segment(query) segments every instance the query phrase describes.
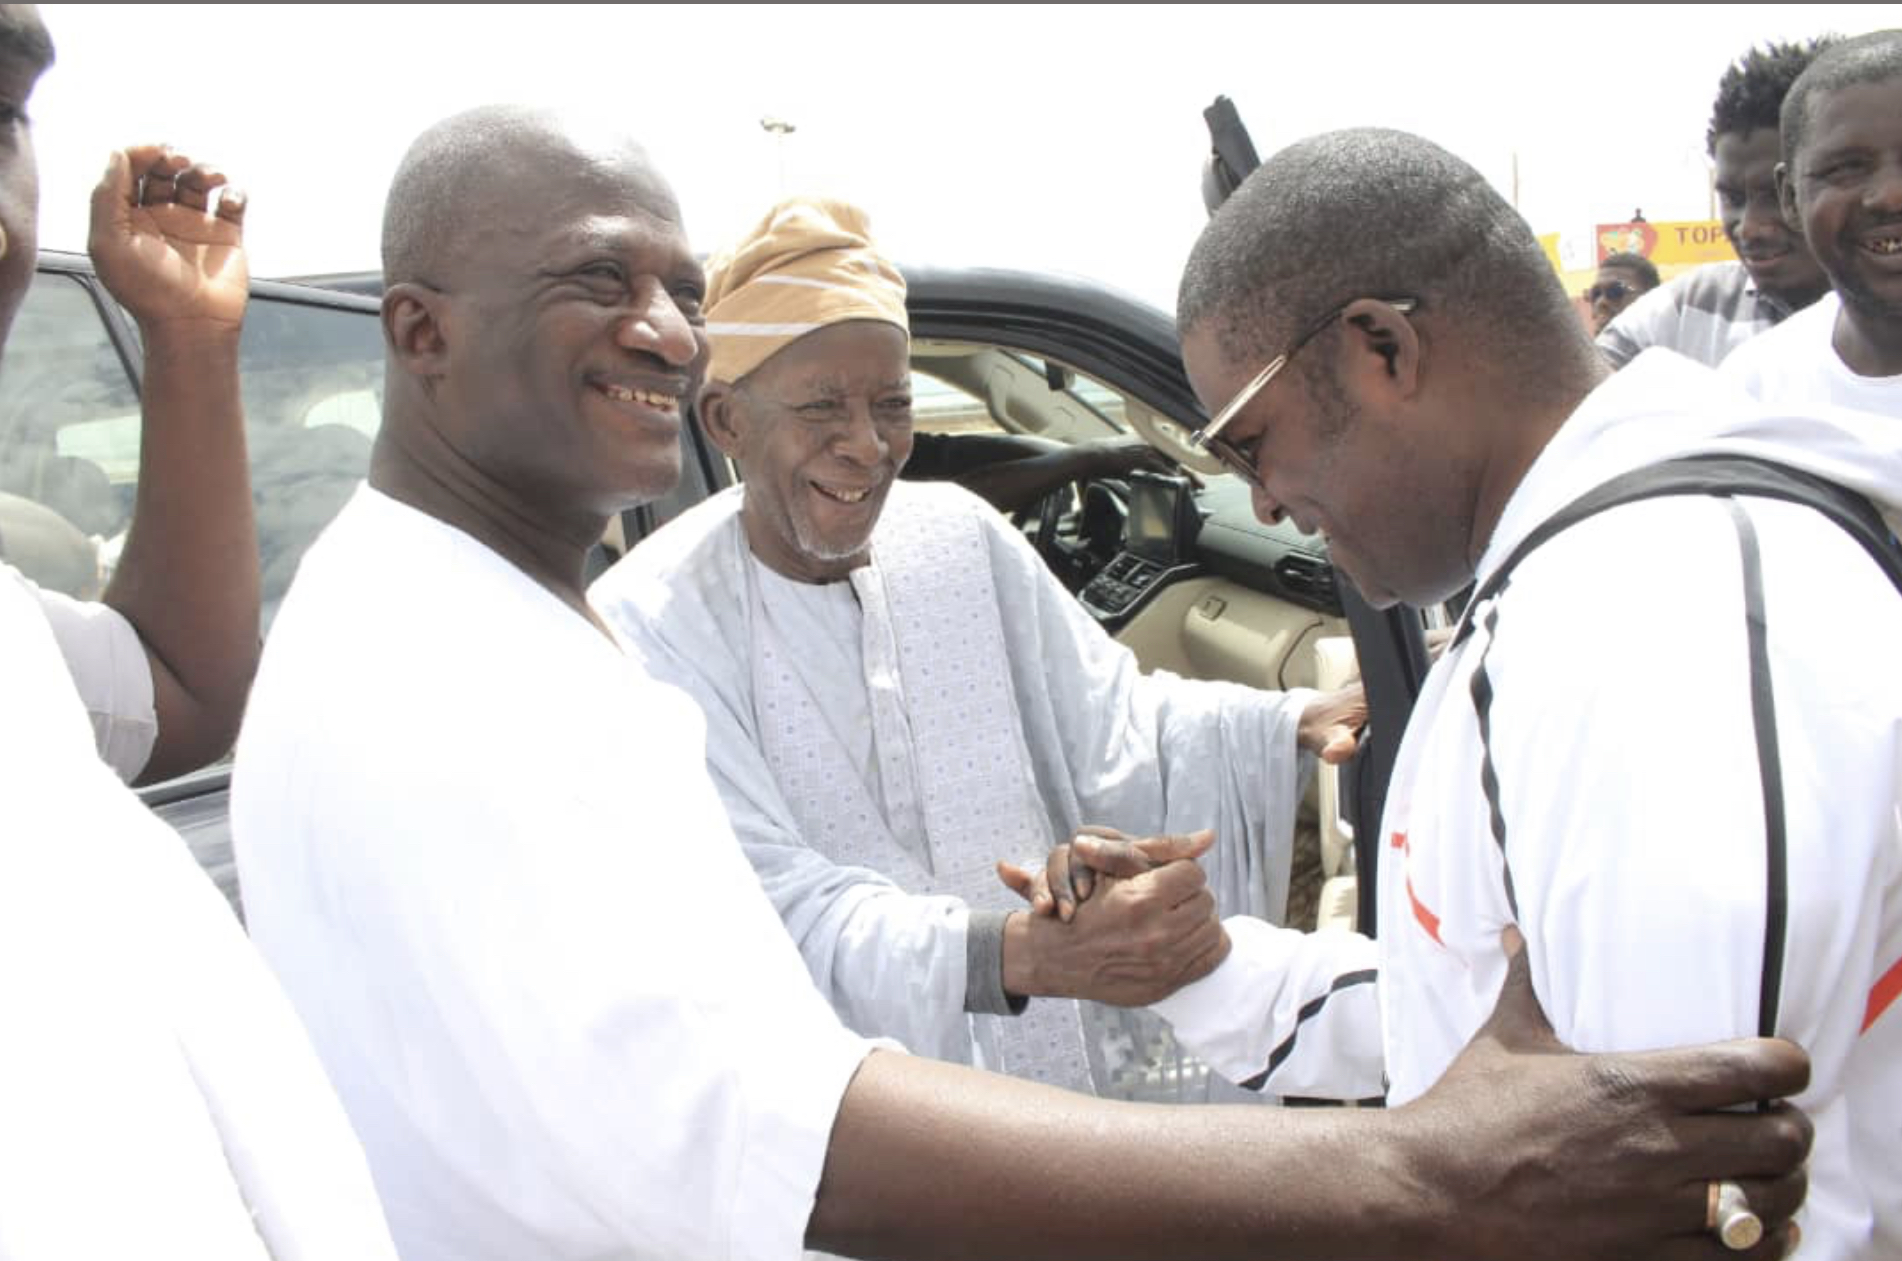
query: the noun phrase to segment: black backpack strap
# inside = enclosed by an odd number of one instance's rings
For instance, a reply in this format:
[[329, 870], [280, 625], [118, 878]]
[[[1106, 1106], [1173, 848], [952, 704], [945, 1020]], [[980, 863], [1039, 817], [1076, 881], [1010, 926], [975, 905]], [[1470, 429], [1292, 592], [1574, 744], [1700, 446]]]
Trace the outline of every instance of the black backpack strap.
[[1505, 590], [1517, 565], [1545, 541], [1578, 522], [1617, 505], [1668, 495], [1700, 494], [1728, 499], [1742, 564], [1752, 708], [1765, 819], [1766, 857], [1766, 919], [1759, 1008], [1759, 1036], [1772, 1036], [1776, 1024], [1787, 924], [1787, 838], [1773, 689], [1770, 677], [1761, 563], [1755, 528], [1737, 497], [1772, 498], [1805, 505], [1823, 514], [1855, 539], [1902, 593], [1902, 547], [1869, 502], [1852, 491], [1803, 471], [1767, 461], [1742, 456], [1710, 455], [1683, 458], [1637, 469], [1613, 479], [1584, 494], [1536, 528], [1472, 594], [1452, 643], [1457, 645], [1470, 636], [1476, 615], [1485, 618], [1489, 638], [1472, 675], [1471, 690], [1482, 748], [1480, 774], [1494, 840], [1500, 849], [1506, 894], [1515, 916], [1518, 908], [1506, 851], [1506, 832], [1490, 738], [1493, 689], [1485, 665], [1498, 619], [1496, 597]]
[[1808, 506], [1828, 517], [1860, 543], [1896, 587], [1902, 592], [1902, 549], [1869, 501], [1854, 492], [1805, 471], [1753, 457], [1730, 455], [1698, 455], [1671, 460], [1632, 470], [1585, 493], [1534, 529], [1472, 594], [1453, 641], [1455, 646], [1471, 634], [1473, 608], [1504, 590], [1518, 564], [1547, 540], [1578, 522], [1616, 505], [1668, 495], [1750, 496], [1779, 499]]

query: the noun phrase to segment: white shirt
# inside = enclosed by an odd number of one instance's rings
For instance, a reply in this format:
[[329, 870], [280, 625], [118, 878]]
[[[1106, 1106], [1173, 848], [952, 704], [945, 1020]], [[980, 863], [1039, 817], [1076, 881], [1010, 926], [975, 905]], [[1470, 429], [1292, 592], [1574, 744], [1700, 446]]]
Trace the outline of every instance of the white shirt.
[[[1739, 543], [1724, 500], [1686, 495], [1612, 509], [1554, 537], [1524, 561], [1501, 596], [1474, 609], [1478, 630], [1433, 667], [1403, 740], [1381, 833], [1379, 983], [1391, 1103], [1405, 1103], [1430, 1087], [1490, 1012], [1506, 967], [1498, 933], [1512, 921], [1526, 934], [1535, 989], [1560, 1038], [1583, 1051], [1656, 1047], [1755, 1034], [1766, 921], [1765, 828], [1748, 680]], [[1893, 1258], [1902, 1249], [1902, 846], [1897, 784], [1902, 778], [1902, 597], [1847, 533], [1795, 504], [1746, 502], [1760, 547], [1788, 834], [1788, 930], [1776, 1031], [1810, 1051], [1813, 1085], [1799, 1100], [1817, 1124], [1803, 1228], [1805, 1258]], [[1589, 397], [1542, 453], [1511, 498], [1477, 569], [1482, 579], [1539, 523], [1583, 492], [1625, 470], [1702, 449], [1783, 459], [1894, 505], [1902, 498], [1902, 430], [1842, 411], [1822, 420], [1756, 410], [1704, 369], [1665, 353], [1647, 353]], [[1197, 1028], [1177, 1027], [1192, 1047], [1253, 1021], [1274, 1036], [1272, 986], [1251, 997], [1246, 984], [1261, 952], [1238, 937], [1235, 955], [1185, 1000]], [[1492, 688], [1488, 736], [1517, 908], [1511, 904], [1486, 792], [1472, 679], [1482, 663]], [[1223, 999], [1253, 1015], [1222, 1015]]]
[[98, 759], [81, 705], [34, 594], [19, 583], [0, 581], [0, 845], [0, 1113], [0, 1255], [28, 1261], [87, 1261], [123, 1257], [192, 1261], [325, 1261], [342, 1257], [393, 1261], [394, 1255], [361, 1151], [294, 1015], [223, 900], [176, 835], [156, 820]]
[[121, 613], [102, 603], [79, 600], [39, 587], [11, 566], [0, 561], [0, 582], [10, 581], [30, 591], [38, 601], [92, 724], [98, 755], [127, 783], [136, 778], [148, 761], [158, 733], [150, 664], [136, 631]]
[[308, 552], [272, 629], [240, 739], [233, 791], [234, 844], [252, 932], [300, 1011], [361, 1135], [405, 1261], [635, 1257], [786, 1258], [799, 1256], [838, 1102], [869, 1045], [843, 1030], [817, 994], [739, 851], [704, 768], [704, 720], [684, 695], [651, 680], [591, 624], [469, 535], [364, 487]]
[[1616, 316], [1598, 336], [1597, 343], [1613, 366], [1622, 367], [1643, 350], [1655, 347], [1673, 350], [1706, 365], [1717, 366], [1737, 347], [1788, 318], [1792, 311], [1784, 302], [1758, 290], [1745, 265], [1735, 260], [1708, 264], [1685, 273], [1644, 294]]
[[1862, 376], [1851, 369], [1834, 349], [1833, 335], [1841, 307], [1840, 297], [1833, 291], [1725, 362], [1723, 373], [1758, 400], [1788, 407], [1826, 403], [1902, 420], [1902, 375], [1883, 377]]

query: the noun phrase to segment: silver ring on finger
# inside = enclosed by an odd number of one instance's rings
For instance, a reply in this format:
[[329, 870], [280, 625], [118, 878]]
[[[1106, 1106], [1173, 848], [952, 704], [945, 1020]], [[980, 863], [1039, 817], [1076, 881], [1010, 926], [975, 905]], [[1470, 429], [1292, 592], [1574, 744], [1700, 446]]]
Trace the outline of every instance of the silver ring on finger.
[[1735, 1181], [1715, 1180], [1708, 1185], [1706, 1228], [1714, 1233], [1726, 1248], [1735, 1251], [1747, 1251], [1760, 1243], [1764, 1233], [1763, 1223], [1751, 1208], [1742, 1189]]

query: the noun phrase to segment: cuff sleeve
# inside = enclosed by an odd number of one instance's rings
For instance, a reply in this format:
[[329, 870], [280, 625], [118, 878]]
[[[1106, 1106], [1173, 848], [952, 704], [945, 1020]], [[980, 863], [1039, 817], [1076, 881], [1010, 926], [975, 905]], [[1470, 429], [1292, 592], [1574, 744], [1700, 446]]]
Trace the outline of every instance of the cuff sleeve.
[[964, 1010], [970, 1013], [1000, 1015], [1020, 1015], [1027, 1006], [1028, 997], [1007, 994], [1002, 984], [1004, 927], [1010, 911], [981, 911], [973, 909], [969, 914], [966, 938], [966, 984]]
[[1385, 1084], [1375, 942], [1337, 929], [1303, 934], [1244, 916], [1224, 920], [1231, 942], [1231, 953], [1214, 971], [1149, 1008], [1168, 1022], [1180, 1042], [1230, 1081], [1272, 1094], [1353, 1100], [1384, 1094]]

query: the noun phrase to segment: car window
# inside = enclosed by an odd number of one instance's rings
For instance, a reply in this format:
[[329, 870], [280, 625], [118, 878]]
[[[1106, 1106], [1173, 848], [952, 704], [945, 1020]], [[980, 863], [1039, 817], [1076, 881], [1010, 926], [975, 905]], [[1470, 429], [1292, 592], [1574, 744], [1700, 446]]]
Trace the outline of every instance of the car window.
[[932, 434], [1001, 433], [1005, 431], [992, 416], [983, 400], [961, 388], [926, 372], [915, 370], [911, 373], [913, 431]]
[[241, 346], [240, 367], [260, 553], [262, 624], [267, 631], [305, 550], [342, 507], [367, 471], [371, 447], [382, 412], [383, 348], [380, 324], [374, 314], [254, 296], [247, 310]]
[[[1065, 384], [1063, 391], [1089, 412], [1119, 432], [1129, 432], [1125, 400], [1120, 393], [1087, 376], [1059, 366], [1058, 370]], [[1050, 367], [1048, 360], [1020, 351], [1011, 351], [1012, 356], [1047, 378]]]
[[102, 590], [131, 513], [138, 468], [138, 403], [124, 365], [108, 337], [90, 292], [73, 276], [41, 272], [35, 279], [15, 321], [0, 368], [0, 556], [43, 586], [80, 598], [94, 598]]
[[[0, 361], [0, 555], [45, 587], [81, 598], [96, 598], [110, 578], [131, 521], [140, 462], [141, 411], [126, 368], [110, 339], [91, 291], [72, 275], [41, 271], [27, 295]], [[262, 628], [266, 629], [304, 551], [364, 476], [381, 409], [383, 340], [375, 314], [253, 296], [241, 339], [240, 370], [262, 569]]]

